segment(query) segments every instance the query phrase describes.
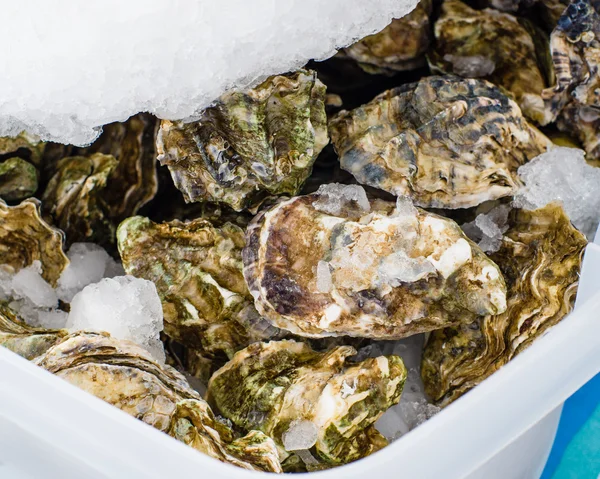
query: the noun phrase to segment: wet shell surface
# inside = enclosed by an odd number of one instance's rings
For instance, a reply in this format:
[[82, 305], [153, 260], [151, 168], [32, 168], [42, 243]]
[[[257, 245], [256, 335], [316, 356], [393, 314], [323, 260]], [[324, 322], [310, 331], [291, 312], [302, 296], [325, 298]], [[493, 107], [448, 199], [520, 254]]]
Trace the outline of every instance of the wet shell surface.
[[258, 215], [248, 227], [247, 244], [243, 252], [244, 274], [259, 313], [277, 326], [302, 336], [317, 337], [344, 335], [386, 339], [396, 339], [460, 322], [470, 322], [480, 315], [495, 314], [505, 310], [505, 284], [499, 269], [478, 247], [466, 238], [457, 224], [450, 220], [416, 208], [404, 197], [396, 204], [381, 200], [369, 201], [361, 186], [323, 185], [317, 193], [283, 201]]
[[398, 196], [403, 195], [409, 196], [417, 206], [440, 208], [463, 208], [472, 207], [484, 202], [512, 195], [520, 185], [516, 170], [527, 161], [546, 151], [551, 142], [524, 119], [516, 103], [487, 81], [449, 76], [431, 76], [414, 83], [402, 86], [382, 93], [369, 103], [351, 111], [342, 111], [331, 120], [329, 125], [332, 141], [339, 156], [342, 168], [352, 173], [359, 183], [379, 188]]

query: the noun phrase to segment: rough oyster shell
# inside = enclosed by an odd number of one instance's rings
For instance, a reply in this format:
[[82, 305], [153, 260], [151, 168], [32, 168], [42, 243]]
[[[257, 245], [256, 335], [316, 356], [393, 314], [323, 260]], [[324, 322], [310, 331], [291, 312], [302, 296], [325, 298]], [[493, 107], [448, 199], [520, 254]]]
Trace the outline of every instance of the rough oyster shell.
[[187, 346], [197, 349], [209, 357], [221, 354], [231, 357], [235, 352], [254, 341], [267, 338], [274, 334], [275, 329], [259, 317], [254, 307], [242, 273], [242, 263], [241, 252], [245, 242], [243, 229], [228, 222], [217, 228], [210, 222], [202, 218], [186, 222], [176, 220], [165, 223], [155, 223], [145, 217], [137, 216], [126, 220], [119, 226], [117, 234], [119, 251], [127, 274], [153, 281], [162, 300], [166, 334]]
[[587, 243], [585, 237], [573, 227], [560, 205], [554, 203], [534, 211], [522, 210], [513, 210], [509, 221], [510, 229], [505, 233], [500, 251], [491, 255], [503, 271], [508, 285], [507, 309], [503, 314], [486, 316], [470, 323], [435, 331], [431, 334], [425, 348], [422, 363], [422, 377], [428, 394], [440, 405], [445, 405], [453, 401], [483, 380], [527, 347], [538, 337], [569, 313], [576, 293], [583, 249]]
[[0, 197], [8, 201], [19, 201], [31, 196], [37, 191], [38, 185], [38, 172], [35, 166], [19, 157], [12, 157], [0, 164]]
[[445, 0], [442, 6], [441, 15], [435, 24], [434, 33], [436, 40], [435, 46], [428, 56], [433, 71], [441, 73], [452, 73], [465, 77], [473, 77], [484, 78], [504, 88], [513, 94], [516, 101], [525, 115], [543, 126], [553, 119], [546, 109], [541, 94], [547, 85], [544, 74], [546, 70], [539, 67], [542, 61], [538, 58], [533, 33], [544, 38], [547, 50], [547, 39], [542, 31], [528, 31], [515, 16], [492, 9], [475, 10], [459, 0]]
[[213, 375], [209, 384], [207, 397], [210, 404], [240, 428], [261, 430], [274, 439], [285, 456], [285, 451], [309, 450], [316, 464], [306, 464], [310, 468], [319, 468], [318, 464], [323, 463], [330, 466], [347, 463], [368, 455], [381, 447], [385, 441], [374, 429], [373, 423], [391, 406], [398, 403], [407, 373], [400, 356], [370, 358], [357, 364], [345, 365], [346, 359], [357, 351], [349, 346], [337, 347], [326, 353], [315, 352], [306, 343], [284, 340], [253, 344], [236, 354], [231, 361]]
[[161, 164], [168, 166], [176, 186], [188, 202], [211, 201], [226, 203], [238, 211], [256, 206], [268, 195], [297, 194], [307, 177], [318, 154], [328, 142], [325, 109], [325, 87], [312, 71], [300, 70], [294, 74], [272, 76], [253, 89], [242, 92], [229, 92], [220, 97], [214, 106], [204, 110], [199, 121], [190, 123], [163, 121], [156, 141]]
[[431, 0], [421, 0], [410, 13], [399, 19], [393, 19], [387, 27], [378, 33], [369, 36], [343, 49], [340, 54], [354, 59], [362, 69], [368, 73], [383, 74], [415, 69], [425, 64], [424, 55], [428, 48], [431, 40], [430, 23], [429, 19], [432, 9]]
[[277, 472], [281, 472], [276, 447], [270, 438], [255, 430], [249, 436], [234, 441], [233, 431], [215, 418], [210, 408], [188, 384], [183, 376], [169, 366], [161, 366], [143, 349], [132, 343], [112, 338], [106, 334], [79, 332], [69, 336], [35, 360], [35, 364], [164, 432], [217, 459], [249, 469]]
[[441, 208], [463, 208], [475, 206], [485, 201], [512, 195], [519, 185], [517, 169], [528, 160], [546, 151], [551, 142], [523, 118], [517, 105], [494, 86], [486, 81], [448, 76], [430, 76], [416, 83], [405, 85], [382, 93], [369, 103], [352, 111], [342, 111], [330, 121], [330, 134], [343, 169], [350, 171], [360, 183], [376, 187], [397, 195], [408, 195], [419, 206]]
[[375, 200], [370, 205], [363, 189], [357, 186], [325, 185], [316, 193], [283, 201], [258, 215], [248, 227], [247, 244], [243, 252], [244, 274], [259, 313], [277, 326], [302, 336], [317, 337], [344, 335], [386, 339], [396, 339], [460, 322], [471, 322], [477, 315], [494, 314], [505, 309], [505, 285], [497, 266], [474, 244], [466, 238], [457, 224], [451, 220], [414, 208], [409, 200], [399, 201], [397, 209], [392, 202]]
[[32, 198], [23, 201], [15, 206], [7, 206], [5, 202], [0, 199], [0, 264], [4, 270], [10, 273], [14, 273], [38, 260], [42, 263], [42, 277], [53, 286], [55, 286], [62, 272], [69, 262], [63, 250], [63, 244], [64, 236], [63, 232], [49, 225], [42, 219], [40, 211], [40, 202]]
[[42, 164], [42, 158], [46, 145], [37, 138], [30, 135], [25, 132], [23, 132], [14, 137], [0, 137], [0, 160], [4, 160], [15, 157], [18, 157], [38, 167]]
[[29, 360], [36, 358], [63, 339], [68, 333], [64, 330], [52, 330], [32, 327], [23, 322], [7, 305], [0, 303], [0, 345]]

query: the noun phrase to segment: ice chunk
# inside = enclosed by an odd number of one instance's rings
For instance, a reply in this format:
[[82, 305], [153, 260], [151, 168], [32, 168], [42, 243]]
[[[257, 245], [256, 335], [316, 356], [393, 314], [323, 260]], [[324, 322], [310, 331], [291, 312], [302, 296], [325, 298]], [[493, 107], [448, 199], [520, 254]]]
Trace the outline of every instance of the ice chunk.
[[317, 274], [316, 278], [317, 284], [317, 290], [322, 293], [330, 293], [332, 286], [332, 278], [330, 268], [328, 263], [324, 261], [319, 261], [317, 265]]
[[600, 168], [594, 167], [585, 162], [585, 152], [578, 149], [562, 147], [555, 147], [540, 155], [519, 168], [518, 173], [525, 185], [517, 194], [513, 203], [518, 208], [535, 209], [544, 206], [553, 201], [561, 201], [566, 212], [574, 225], [590, 239], [593, 239], [600, 217]]
[[418, 212], [417, 208], [414, 205], [412, 201], [409, 197], [400, 195], [396, 201], [395, 216], [416, 216]]
[[329, 184], [321, 185], [316, 193], [321, 195], [319, 199], [313, 202], [313, 206], [318, 210], [328, 214], [339, 216], [346, 207], [350, 206], [358, 207], [360, 213], [368, 213], [370, 210], [370, 204], [365, 191], [363, 187], [358, 185], [345, 185], [333, 183]]
[[504, 232], [508, 230], [508, 216], [511, 210], [510, 205], [499, 205], [490, 210], [488, 213], [479, 214], [474, 221], [465, 224], [461, 226], [463, 230], [472, 240], [477, 241], [482, 250], [486, 252], [496, 252], [500, 248]]
[[318, 429], [316, 425], [310, 421], [301, 420], [299, 421], [295, 421], [291, 423], [287, 431], [282, 434], [282, 439], [285, 450], [288, 451], [304, 450], [309, 449], [316, 443], [318, 436]]
[[149, 351], [158, 361], [165, 362], [165, 352], [158, 335], [163, 328], [163, 320], [162, 305], [154, 284], [150, 281], [129, 276], [123, 276], [114, 278], [106, 278], [97, 283], [86, 286], [82, 291], [76, 294], [71, 303], [71, 308], [67, 323], [68, 328], [74, 330], [85, 330], [106, 331], [116, 338], [130, 340], [137, 343]]
[[403, 283], [407, 283], [414, 282], [426, 277], [430, 274], [435, 273], [436, 269], [432, 263], [426, 258], [421, 257], [415, 258], [410, 258], [404, 251], [400, 250], [384, 258], [379, 267], [379, 280], [392, 286], [396, 287]]
[[66, 302], [70, 302], [76, 293], [82, 290], [87, 285], [98, 282], [105, 277], [111, 277], [123, 275], [122, 268], [116, 261], [112, 259], [104, 249], [98, 245], [91, 243], [74, 243], [67, 253], [70, 263], [59, 278], [57, 292], [60, 299]]
[[52, 308], [57, 306], [58, 298], [54, 289], [41, 277], [42, 269], [40, 261], [36, 260], [29, 266], [22, 269], [16, 273], [12, 279], [12, 290], [14, 295], [18, 298], [26, 298], [34, 305], [38, 307]]
[[44, 328], [51, 329], [61, 329], [65, 327], [68, 318], [68, 314], [64, 311], [57, 309], [52, 309], [50, 310], [41, 310], [37, 311], [37, 320], [36, 325]]
[[297, 69], [311, 59], [324, 59], [358, 39], [381, 30], [395, 17], [400, 18], [414, 8], [417, 0], [298, 0], [292, 1], [256, 0], [229, 0], [174, 3], [166, 0], [106, 0], [102, 2], [46, 2], [42, 0], [24, 0], [3, 5], [3, 17], [9, 19], [0, 31], [3, 54], [0, 61], [0, 136], [14, 135], [25, 129], [46, 139], [82, 145], [95, 140], [103, 124], [123, 120], [140, 111], [147, 111], [168, 119], [192, 118], [228, 88], [248, 86], [269, 75]]

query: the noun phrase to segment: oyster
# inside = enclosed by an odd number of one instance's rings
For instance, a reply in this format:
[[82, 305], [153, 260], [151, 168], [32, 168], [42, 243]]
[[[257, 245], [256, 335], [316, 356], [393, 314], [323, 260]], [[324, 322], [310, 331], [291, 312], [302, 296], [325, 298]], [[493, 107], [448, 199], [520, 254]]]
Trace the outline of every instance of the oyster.
[[[435, 24], [434, 34], [436, 39], [435, 48], [430, 52], [429, 59], [432, 70], [441, 73], [453, 73], [465, 77], [475, 77], [484, 78], [504, 88], [513, 94], [522, 111], [526, 116], [540, 124], [544, 125], [553, 119], [546, 111], [541, 94], [547, 85], [544, 74], [546, 69], [540, 69], [541, 59], [537, 55], [534, 34], [544, 38], [545, 34], [531, 26], [530, 31], [520, 24], [525, 20], [520, 20], [513, 16], [493, 9], [475, 10], [459, 0], [444, 0], [441, 15]], [[550, 68], [549, 52], [544, 58]]]
[[281, 472], [277, 451], [271, 439], [257, 430], [243, 438], [235, 440], [232, 429], [217, 420], [206, 402], [188, 385], [183, 376], [169, 366], [161, 366], [143, 349], [132, 343], [115, 339], [103, 333], [78, 332], [70, 335], [35, 360], [37, 365], [156, 428], [167, 433], [200, 451], [224, 462], [228, 462], [247, 469], [275, 472]]
[[390, 202], [376, 199], [370, 204], [363, 189], [358, 186], [324, 185], [316, 193], [283, 201], [258, 215], [248, 227], [247, 244], [243, 252], [244, 274], [259, 313], [277, 326], [302, 336], [319, 337], [342, 335], [387, 339], [396, 339], [460, 322], [471, 322], [479, 315], [500, 313], [505, 310], [505, 285], [497, 266], [474, 244], [465, 237], [458, 225], [451, 220], [414, 208], [407, 198], [400, 198], [396, 207]]
[[352, 365], [345, 364], [348, 357], [357, 353], [350, 345], [337, 347], [326, 353], [318, 353], [302, 342], [285, 340], [253, 344], [236, 354], [231, 361], [213, 375], [209, 384], [207, 396], [209, 403], [237, 426], [245, 430], [257, 429], [272, 437], [280, 448], [282, 457], [294, 451], [310, 452], [307, 467], [311, 469], [348, 463], [372, 453], [386, 444], [385, 439], [375, 430], [373, 423], [391, 406], [399, 402], [407, 372], [399, 356], [370, 358]]
[[64, 330], [52, 330], [32, 327], [23, 322], [7, 305], [0, 303], [0, 346], [3, 346], [25, 358], [31, 360], [41, 355], [64, 338], [68, 333]]
[[35, 199], [28, 199], [15, 206], [7, 206], [5, 202], [0, 199], [0, 264], [3, 270], [9, 273], [14, 273], [38, 260], [41, 262], [42, 271], [41, 275], [50, 285], [55, 286], [62, 272], [70, 262], [63, 251], [64, 234], [59, 230], [50, 226], [42, 219], [40, 211], [40, 202]]
[[38, 185], [38, 171], [32, 164], [18, 157], [12, 157], [0, 164], [0, 197], [8, 201], [19, 201], [31, 196], [37, 191]]
[[119, 251], [127, 274], [153, 281], [162, 300], [166, 334], [185, 345], [201, 351], [209, 357], [221, 354], [228, 357], [251, 342], [269, 337], [275, 329], [259, 317], [254, 307], [242, 273], [242, 263], [241, 252], [244, 245], [244, 231], [239, 227], [227, 222], [217, 228], [210, 222], [202, 218], [186, 222], [176, 220], [166, 223], [155, 223], [146, 217], [136, 216], [126, 220], [119, 226], [117, 234]]
[[215, 105], [206, 109], [198, 121], [190, 123], [163, 121], [156, 141], [161, 164], [168, 166], [176, 186], [188, 202], [209, 201], [226, 203], [237, 211], [254, 207], [269, 195], [296, 194], [310, 173], [316, 157], [328, 142], [325, 107], [325, 87], [312, 71], [300, 70], [293, 74], [273, 76], [251, 90], [226, 93], [218, 99]]
[[472, 388], [526, 348], [549, 328], [557, 323], [570, 312], [576, 292], [583, 250], [587, 243], [585, 237], [574, 228], [560, 205], [553, 203], [534, 211], [522, 210], [513, 210], [509, 220], [510, 227], [504, 236], [500, 250], [491, 256], [500, 266], [508, 284], [507, 310], [502, 314], [483, 317], [469, 324], [463, 324], [432, 332], [425, 348], [422, 363], [422, 376], [427, 393], [440, 405], [445, 405], [453, 401]]
[[37, 167], [41, 166], [42, 160], [42, 156], [44, 152], [46, 144], [35, 137], [34, 137], [24, 132], [14, 137], [0, 137], [0, 162], [11, 158], [18, 157], [28, 162]]
[[512, 195], [519, 186], [517, 169], [528, 160], [544, 152], [551, 142], [523, 118], [517, 105], [493, 85], [483, 80], [465, 79], [453, 76], [430, 76], [416, 83], [405, 85], [382, 93], [369, 103], [352, 111], [342, 111], [330, 121], [330, 134], [343, 169], [350, 171], [360, 183], [376, 187], [397, 195], [408, 195], [419, 206], [441, 208], [463, 208], [475, 206], [485, 201]]
[[158, 185], [156, 165], [155, 141], [157, 122], [150, 114], [140, 114], [132, 117], [125, 122], [106, 125], [100, 138], [90, 146], [85, 148], [50, 144], [44, 156], [44, 166], [50, 179], [43, 195], [45, 210], [66, 233], [69, 244], [81, 241], [90, 241], [98, 243], [109, 249], [114, 246], [116, 226], [124, 219], [134, 214], [156, 194]]
[[430, 24], [429, 18], [432, 10], [431, 0], [421, 0], [412, 12], [401, 18], [392, 20], [386, 28], [375, 34], [367, 37], [343, 49], [339, 54], [354, 59], [362, 69], [368, 73], [380, 74], [393, 73], [398, 71], [411, 70], [425, 64], [424, 55], [428, 48], [431, 39]]

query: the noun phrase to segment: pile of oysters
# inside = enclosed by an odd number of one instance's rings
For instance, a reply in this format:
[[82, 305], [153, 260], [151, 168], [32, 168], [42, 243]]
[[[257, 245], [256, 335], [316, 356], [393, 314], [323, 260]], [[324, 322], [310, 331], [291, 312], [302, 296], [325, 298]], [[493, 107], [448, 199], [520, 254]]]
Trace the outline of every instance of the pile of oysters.
[[[97, 243], [122, 262], [126, 274], [154, 282], [162, 303], [167, 363], [161, 364], [139, 345], [99, 332], [41, 328], [26, 323], [9, 301], [0, 305], [0, 344], [179, 440], [215, 458], [247, 469], [274, 472], [302, 472], [326, 469], [358, 460], [388, 445], [374, 423], [400, 399], [408, 373], [401, 356], [361, 354], [370, 344], [426, 334], [420, 373], [429, 402], [443, 408], [493, 373], [571, 312], [586, 238], [573, 226], [559, 202], [534, 210], [514, 208], [512, 199], [523, 186], [518, 168], [558, 144], [582, 148], [592, 166], [600, 163], [600, 4], [584, 0], [483, 0], [423, 0], [412, 13], [322, 62], [312, 62], [300, 71], [269, 77], [250, 90], [226, 92], [193, 122], [159, 120], [145, 113], [105, 127], [101, 137], [87, 148], [44, 143], [26, 134], [0, 140], [0, 265], [13, 273], [39, 260], [43, 278], [54, 287], [69, 261], [64, 251], [75, 242]], [[502, 216], [501, 237], [492, 245], [472, 235], [473, 221], [481, 215]], [[203, 384], [203, 395], [189, 381]]]

